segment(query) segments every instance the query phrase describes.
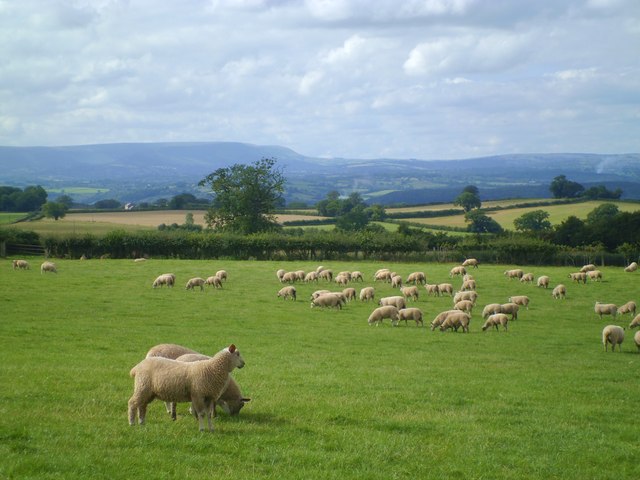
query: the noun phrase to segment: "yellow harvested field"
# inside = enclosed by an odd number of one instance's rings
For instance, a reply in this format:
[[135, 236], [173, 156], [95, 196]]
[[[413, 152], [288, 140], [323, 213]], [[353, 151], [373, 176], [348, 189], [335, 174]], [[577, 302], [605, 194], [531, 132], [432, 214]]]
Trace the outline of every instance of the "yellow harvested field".
[[[430, 205], [426, 205], [407, 207], [390, 208], [386, 209], [386, 213], [397, 213], [423, 211], [436, 211], [452, 209], [461, 209], [461, 207], [453, 205], [453, 203], [445, 203], [447, 204]], [[482, 208], [505, 207], [532, 202], [536, 202], [545, 201], [545, 199], [526, 199], [521, 198], [517, 199], [508, 199], [488, 201], [482, 202]], [[554, 201], [554, 199], [546, 199], [550, 202]]]

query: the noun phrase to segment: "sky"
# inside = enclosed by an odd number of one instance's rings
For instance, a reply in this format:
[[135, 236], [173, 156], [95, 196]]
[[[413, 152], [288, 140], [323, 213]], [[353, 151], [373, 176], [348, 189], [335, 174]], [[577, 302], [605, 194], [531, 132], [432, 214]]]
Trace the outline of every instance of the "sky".
[[0, 0], [0, 146], [49, 146], [128, 142], [229, 141], [288, 147], [304, 155], [320, 157], [454, 159], [513, 153], [640, 153], [640, 1], [636, 0], [15, 0]]

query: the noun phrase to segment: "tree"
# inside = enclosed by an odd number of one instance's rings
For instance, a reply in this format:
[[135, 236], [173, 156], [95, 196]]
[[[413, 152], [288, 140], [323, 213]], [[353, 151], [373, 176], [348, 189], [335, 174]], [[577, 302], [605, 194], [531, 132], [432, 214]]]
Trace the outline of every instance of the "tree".
[[599, 185], [590, 188], [584, 191], [582, 195], [586, 198], [594, 200], [597, 199], [619, 199], [623, 193], [622, 189], [618, 188], [612, 191], [607, 189], [604, 185]]
[[543, 210], [534, 210], [524, 214], [514, 220], [514, 225], [516, 230], [526, 232], [542, 232], [550, 230], [552, 226], [548, 219], [549, 217], [549, 213]]
[[575, 216], [570, 216], [556, 227], [553, 238], [554, 243], [573, 247], [586, 244], [588, 243], [588, 230], [583, 221]]
[[481, 208], [481, 201], [477, 194], [473, 193], [469, 191], [463, 191], [454, 201], [454, 205], [459, 206], [463, 208], [465, 212], [469, 212], [473, 208]]
[[565, 175], [559, 175], [554, 178], [551, 183], [549, 188], [555, 199], [556, 198], [574, 198], [580, 195], [584, 191], [584, 187], [579, 183], [568, 180]]
[[168, 205], [170, 209], [182, 209], [197, 202], [196, 198], [193, 194], [187, 193], [183, 193], [175, 196], [170, 200]]
[[122, 206], [120, 202], [114, 199], [103, 199], [105, 200], [100, 200], [94, 203], [94, 207], [98, 209], [118, 209]]
[[68, 209], [72, 206], [74, 202], [71, 196], [64, 194], [59, 196], [56, 200], [59, 203], [61, 203], [65, 205]]
[[464, 187], [463, 192], [466, 192], [471, 193], [477, 196], [479, 196], [479, 190], [477, 186], [473, 185], [466, 185], [468, 186]]
[[247, 234], [279, 229], [274, 213], [277, 206], [283, 201], [282, 194], [284, 190], [285, 177], [276, 167], [276, 159], [264, 158], [251, 165], [235, 164], [230, 167], [217, 169], [199, 182], [199, 186], [209, 186], [213, 192], [214, 196], [212, 206], [204, 216], [208, 227], [218, 230]]
[[616, 216], [619, 212], [618, 206], [612, 203], [603, 203], [590, 211], [587, 215], [586, 223], [592, 225], [597, 223], [601, 221], [606, 221], [611, 219]]
[[67, 211], [67, 207], [63, 203], [55, 202], [46, 202], [42, 207], [42, 211], [46, 218], [53, 218], [57, 221], [60, 218], [64, 218]]
[[467, 230], [474, 233], [500, 233], [504, 231], [500, 224], [480, 210], [473, 210], [465, 214], [465, 221], [468, 223]]
[[359, 231], [365, 229], [370, 221], [363, 205], [359, 205], [346, 213], [336, 218], [336, 230], [349, 232], [352, 231]]

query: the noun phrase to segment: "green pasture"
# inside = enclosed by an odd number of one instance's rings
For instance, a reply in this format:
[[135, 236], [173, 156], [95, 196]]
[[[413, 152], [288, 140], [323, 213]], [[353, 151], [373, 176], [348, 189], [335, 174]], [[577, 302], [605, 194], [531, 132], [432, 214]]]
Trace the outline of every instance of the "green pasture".
[[52, 219], [43, 219], [34, 221], [24, 222], [12, 225], [12, 227], [24, 230], [33, 231], [40, 235], [49, 236], [83, 235], [87, 234], [98, 235], [104, 235], [114, 230], [122, 230], [130, 232], [145, 230], [157, 230], [157, 227], [146, 226], [142, 225], [134, 225], [122, 223], [116, 224], [110, 222], [90, 221], [74, 221], [71, 215], [63, 219], [56, 221]]
[[109, 192], [109, 188], [83, 187], [66, 187], [62, 188], [47, 188], [47, 191], [51, 193], [64, 194], [73, 196], [74, 195], [89, 195], [105, 193]]
[[[513, 266], [483, 266], [474, 271], [480, 299], [468, 334], [436, 331], [411, 325], [369, 327], [366, 320], [375, 305], [354, 301], [340, 311], [311, 309], [307, 298], [314, 289], [337, 286], [297, 284], [298, 302], [278, 299], [277, 269], [310, 271], [317, 263], [289, 262], [154, 260], [57, 260], [58, 274], [40, 274], [41, 258], [31, 258], [31, 270], [11, 270], [11, 258], [0, 260], [0, 372], [2, 384], [0, 408], [0, 479], [86, 479], [177, 478], [362, 479], [421, 478], [500, 479], [640, 479], [637, 414], [639, 354], [629, 330], [621, 352], [604, 353], [600, 332], [607, 323], [628, 324], [631, 318], [599, 319], [592, 310], [595, 300], [620, 304], [633, 299], [640, 303], [640, 273], [625, 274], [621, 268], [603, 267], [604, 282], [573, 286], [566, 277], [572, 268], [535, 267], [534, 275], [549, 274], [553, 284], [567, 283], [568, 299], [552, 300], [550, 291], [506, 279], [502, 271]], [[245, 395], [253, 398], [236, 418], [219, 413], [213, 433], [199, 431], [185, 404], [179, 405], [179, 419], [173, 423], [159, 400], [150, 405], [145, 426], [128, 426], [126, 409], [133, 383], [128, 373], [152, 345], [165, 342], [183, 344], [209, 355], [234, 342], [243, 354], [247, 367], [233, 372]], [[380, 267], [392, 268], [404, 277], [413, 271], [424, 271], [430, 283], [451, 281], [447, 273], [454, 264], [354, 263], [328, 261], [323, 264], [335, 270], [361, 270], [367, 281], [353, 286], [373, 285], [372, 274]], [[529, 294], [532, 304], [504, 331], [482, 331], [479, 312], [486, 303], [503, 302], [512, 294]], [[223, 267], [230, 275], [222, 290], [186, 291], [183, 286], [190, 277], [211, 275]], [[415, 304], [424, 311], [427, 325], [438, 312], [451, 308], [451, 298], [427, 297], [424, 292]], [[167, 271], [178, 275], [176, 288], [151, 289], [154, 277]], [[375, 284], [377, 298], [398, 293], [387, 284]]]
[[4, 212], [0, 212], [0, 225], [6, 225], [11, 224], [23, 218], [28, 214], [24, 213]]

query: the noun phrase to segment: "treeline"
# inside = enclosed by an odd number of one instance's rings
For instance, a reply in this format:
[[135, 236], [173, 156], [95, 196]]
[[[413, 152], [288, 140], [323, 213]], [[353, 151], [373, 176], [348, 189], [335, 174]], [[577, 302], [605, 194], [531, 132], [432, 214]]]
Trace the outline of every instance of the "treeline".
[[9, 212], [29, 212], [40, 209], [43, 204], [47, 202], [47, 193], [42, 186], [28, 186], [23, 189], [9, 186], [0, 186], [0, 211]]

